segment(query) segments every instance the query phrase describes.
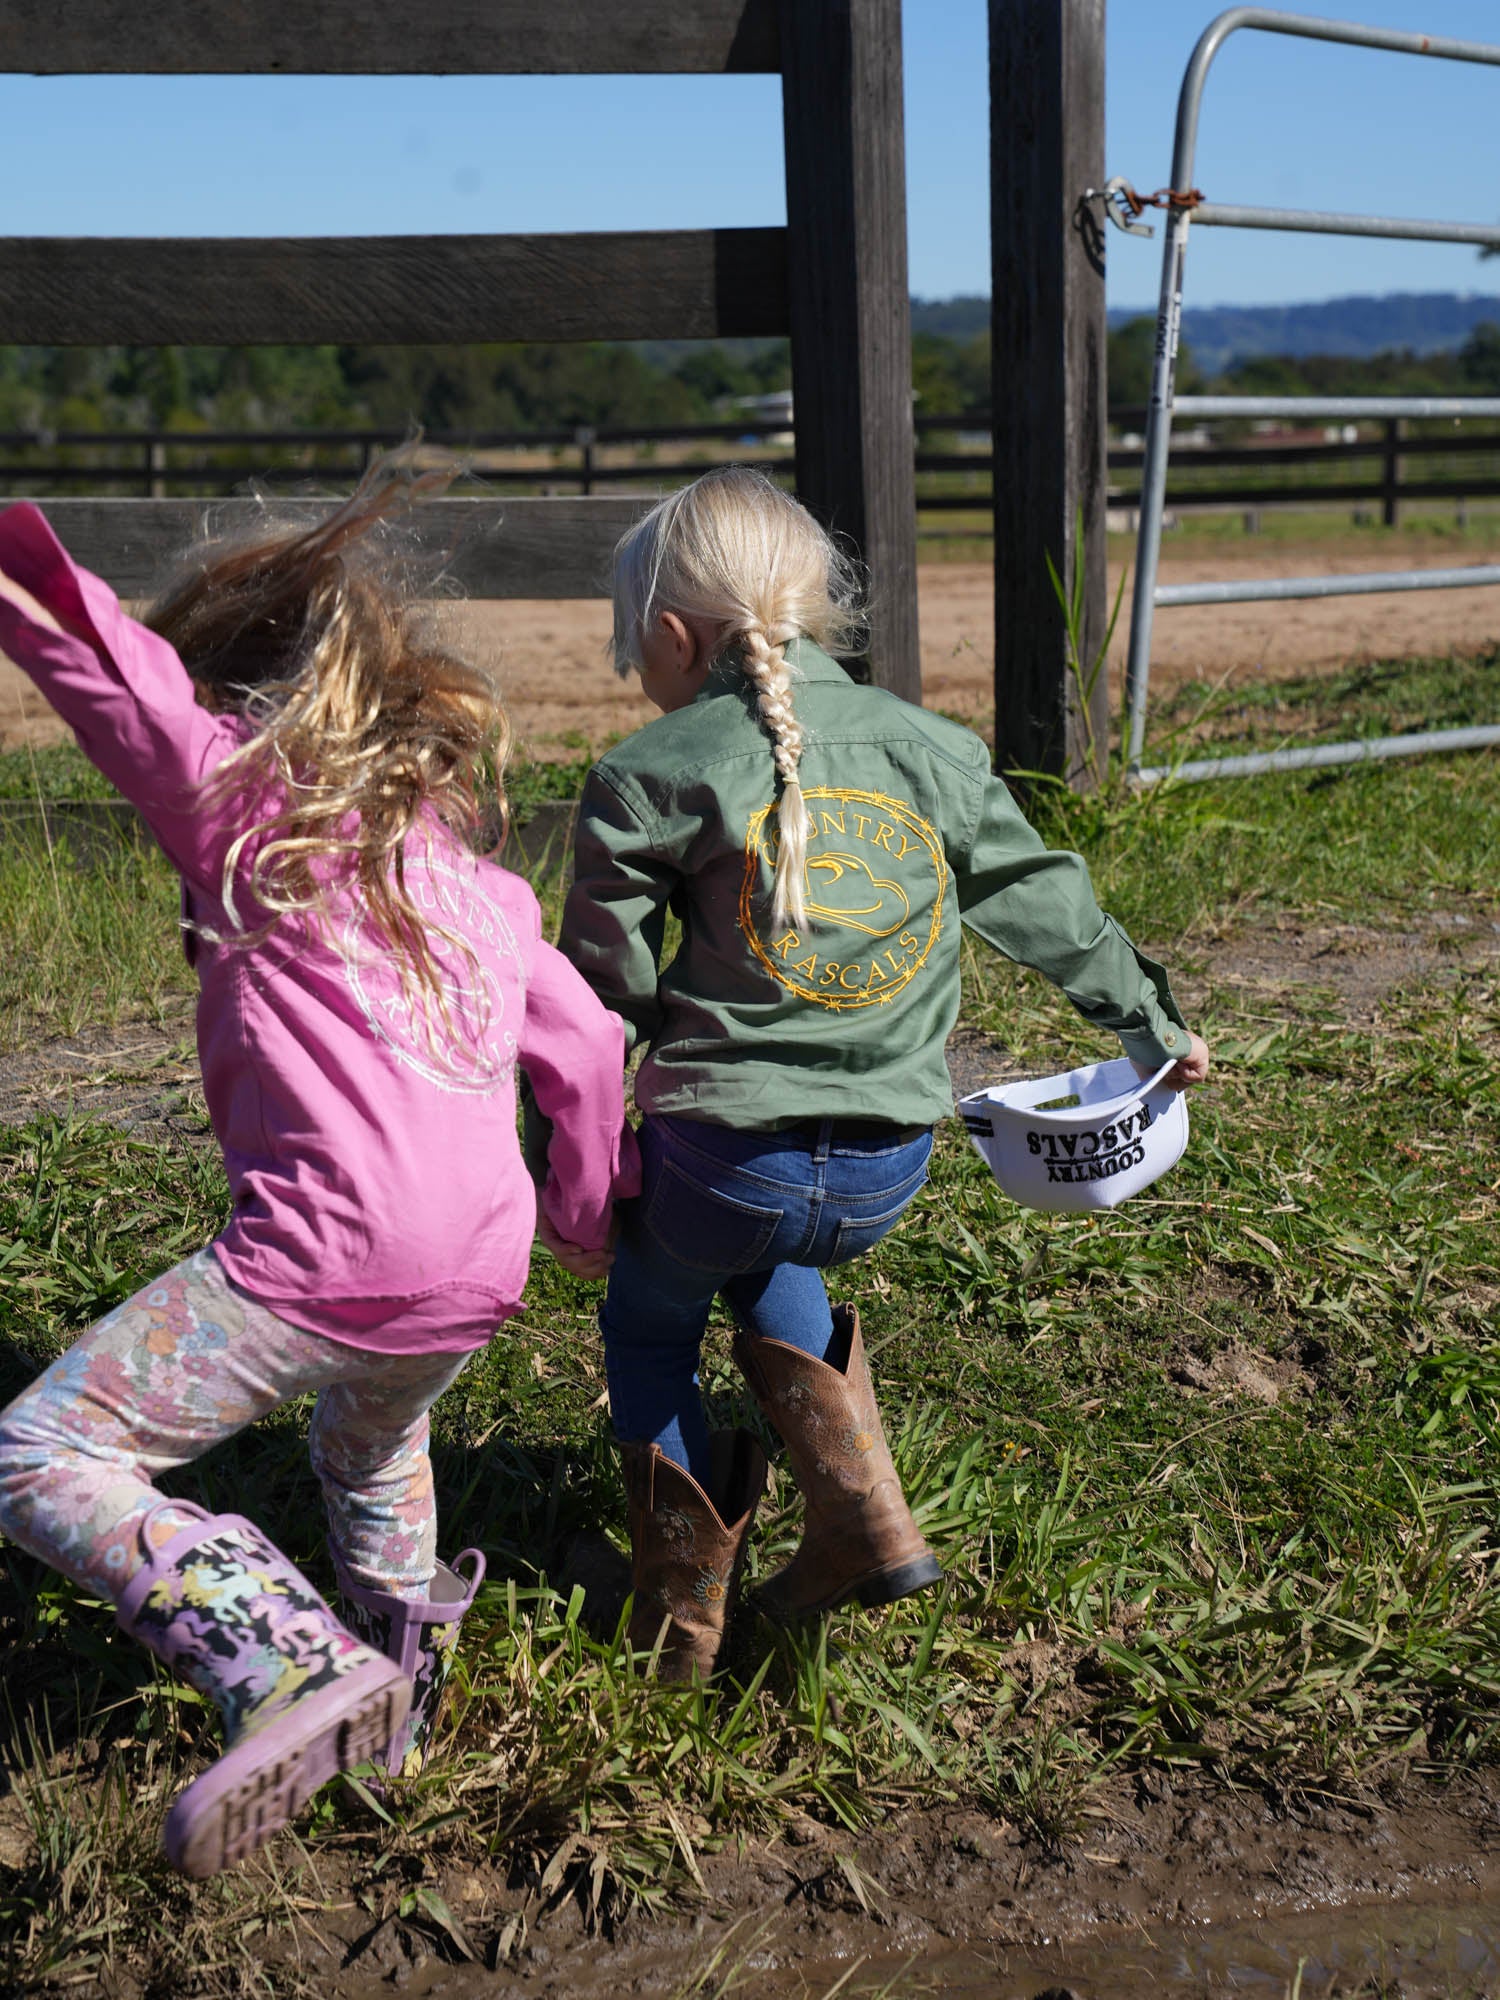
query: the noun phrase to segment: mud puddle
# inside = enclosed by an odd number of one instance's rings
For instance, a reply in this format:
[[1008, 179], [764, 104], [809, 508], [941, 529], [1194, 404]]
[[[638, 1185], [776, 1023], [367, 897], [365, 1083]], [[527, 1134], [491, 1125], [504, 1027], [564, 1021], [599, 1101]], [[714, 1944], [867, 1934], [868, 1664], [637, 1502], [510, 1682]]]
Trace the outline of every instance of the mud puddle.
[[[429, 1963], [395, 1984], [407, 2000], [488, 2000], [533, 1994], [565, 2000], [603, 2000], [606, 1994], [656, 1994], [670, 2000], [726, 2000], [732, 1994], [777, 2000], [922, 2000], [1197, 2000], [1239, 1995], [1249, 2000], [1484, 2000], [1500, 1991], [1500, 1902], [1474, 1905], [1392, 1906], [1314, 1912], [1238, 1925], [1128, 1933], [1059, 1946], [986, 1944], [939, 1951], [875, 1952], [819, 1961], [784, 1962], [772, 1937], [752, 1933], [741, 1952], [719, 1946], [673, 1964], [656, 1951], [646, 1958], [601, 1946], [592, 1962], [571, 1961], [560, 1979], [544, 1965], [494, 1971]], [[390, 1977], [367, 1989], [343, 1989], [354, 2000], [392, 1992]]]
[[432, 1874], [450, 1908], [462, 1909], [473, 1961], [458, 1965], [450, 1941], [395, 1919], [347, 1940], [324, 1982], [331, 2000], [373, 2000], [396, 1989], [416, 2000], [743, 2000], [921, 2000], [930, 1994], [975, 2000], [1202, 2000], [1220, 1995], [1279, 2000], [1500, 2000], [1500, 1771], [1395, 1786], [1383, 1797], [1261, 1795], [1150, 1771], [1101, 1784], [1076, 1841], [1044, 1851], [1013, 1826], [969, 1805], [904, 1809], [859, 1836], [804, 1820], [775, 1839], [702, 1856], [702, 1893], [592, 1925], [576, 1892], [541, 1906], [524, 1870], [503, 1880], [472, 1868]]
[[[1402, 1908], [1310, 1913], [1302, 1917], [1193, 1932], [1171, 1932], [1051, 1950], [970, 1949], [933, 1959], [868, 1962], [840, 1990], [841, 1994], [909, 2000], [930, 1994], [969, 2000], [1084, 2000], [1208, 2000], [1208, 1996], [1244, 1996], [1247, 2000], [1344, 2000], [1398, 2000], [1474, 2000], [1500, 1992], [1500, 1904], [1480, 1907]], [[803, 1967], [785, 1989], [772, 1977], [756, 1985], [766, 2000], [827, 1994], [846, 1968], [829, 1967], [822, 1985]]]

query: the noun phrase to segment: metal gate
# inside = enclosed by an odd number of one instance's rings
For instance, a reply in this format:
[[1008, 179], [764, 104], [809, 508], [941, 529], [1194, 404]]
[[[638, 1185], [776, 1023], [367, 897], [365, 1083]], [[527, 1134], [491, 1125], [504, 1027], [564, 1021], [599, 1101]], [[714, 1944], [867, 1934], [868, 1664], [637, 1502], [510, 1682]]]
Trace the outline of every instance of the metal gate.
[[[1192, 186], [1200, 103], [1209, 68], [1228, 34], [1240, 28], [1500, 67], [1500, 47], [1351, 24], [1245, 5], [1217, 15], [1201, 36], [1188, 63], [1179, 97], [1171, 187], [1156, 203], [1167, 208], [1154, 363], [1143, 465], [1126, 686], [1128, 767], [1134, 780], [1148, 784], [1169, 776], [1186, 780], [1319, 766], [1500, 743], [1500, 726], [1445, 730], [1141, 768], [1155, 608], [1500, 584], [1500, 565], [1161, 586], [1157, 584], [1171, 427], [1174, 417], [1216, 418], [1292, 415], [1335, 418], [1500, 417], [1500, 398], [1173, 397], [1189, 223], [1500, 246], [1500, 226], [1240, 206], [1206, 202]], [[1123, 181], [1113, 180], [1103, 192], [1111, 220], [1133, 233], [1150, 233], [1132, 220], [1145, 205]]]

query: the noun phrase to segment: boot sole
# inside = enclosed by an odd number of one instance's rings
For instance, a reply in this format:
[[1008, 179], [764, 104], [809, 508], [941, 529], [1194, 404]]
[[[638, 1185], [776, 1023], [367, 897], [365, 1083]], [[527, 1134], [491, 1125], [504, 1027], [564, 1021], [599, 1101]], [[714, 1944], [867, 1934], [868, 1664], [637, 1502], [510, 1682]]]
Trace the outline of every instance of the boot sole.
[[860, 1583], [852, 1594], [864, 1608], [875, 1608], [930, 1587], [941, 1580], [942, 1572], [937, 1558], [929, 1553], [908, 1563], [883, 1572]]
[[187, 1876], [202, 1880], [243, 1859], [290, 1822], [312, 1793], [336, 1774], [378, 1756], [405, 1721], [410, 1699], [410, 1684], [391, 1662], [378, 1660], [289, 1708], [288, 1712], [233, 1748], [177, 1798], [164, 1826], [163, 1847], [169, 1861]]
[[792, 1626], [826, 1614], [856, 1600], [864, 1608], [878, 1608], [928, 1588], [942, 1580], [942, 1570], [938, 1559], [930, 1552], [907, 1563], [887, 1568], [841, 1587], [826, 1597], [812, 1603], [784, 1606], [763, 1589], [755, 1594], [755, 1606], [775, 1624]]

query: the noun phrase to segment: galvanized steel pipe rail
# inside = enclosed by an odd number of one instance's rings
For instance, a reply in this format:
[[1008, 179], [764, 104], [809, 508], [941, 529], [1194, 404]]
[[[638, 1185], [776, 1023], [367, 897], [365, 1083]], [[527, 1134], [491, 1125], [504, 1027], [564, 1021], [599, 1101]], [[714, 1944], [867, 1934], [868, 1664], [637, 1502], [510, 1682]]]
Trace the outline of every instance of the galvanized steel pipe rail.
[[[1152, 202], [1166, 211], [1156, 342], [1141, 489], [1137, 553], [1126, 682], [1128, 765], [1138, 782], [1254, 773], [1500, 743], [1500, 727], [1436, 732], [1182, 764], [1173, 769], [1141, 769], [1153, 618], [1156, 606], [1279, 599], [1500, 583], [1500, 567], [1376, 573], [1160, 588], [1157, 584], [1181, 317], [1184, 262], [1190, 220], [1210, 225], [1500, 245], [1500, 226], [1358, 216], [1204, 202], [1192, 187], [1200, 104], [1210, 66], [1227, 37], [1240, 28], [1500, 68], [1500, 47], [1241, 5], [1227, 10], [1209, 24], [1191, 54], [1179, 97], [1171, 187], [1185, 192]], [[1186, 416], [1464, 417], [1500, 415], [1498, 398], [1347, 398], [1183, 397], [1174, 412]]]

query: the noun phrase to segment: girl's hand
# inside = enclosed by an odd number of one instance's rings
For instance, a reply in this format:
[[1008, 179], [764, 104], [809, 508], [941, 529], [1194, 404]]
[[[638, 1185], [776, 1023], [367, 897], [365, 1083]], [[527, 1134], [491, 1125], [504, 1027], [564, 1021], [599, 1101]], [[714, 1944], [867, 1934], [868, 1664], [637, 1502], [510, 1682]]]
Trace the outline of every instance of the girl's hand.
[[[1189, 1032], [1189, 1053], [1179, 1060], [1162, 1079], [1163, 1084], [1176, 1092], [1203, 1082], [1208, 1075], [1211, 1063], [1210, 1053], [1206, 1044], [1198, 1035]], [[1154, 1073], [1150, 1066], [1137, 1063], [1135, 1067], [1142, 1078], [1147, 1078]]]
[[576, 1277], [589, 1280], [602, 1280], [606, 1278], [614, 1260], [612, 1244], [601, 1248], [590, 1249], [572, 1242], [558, 1233], [543, 1211], [538, 1208], [537, 1236], [543, 1247], [568, 1271]]

